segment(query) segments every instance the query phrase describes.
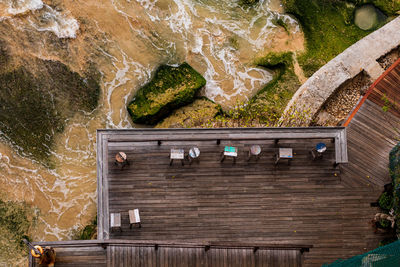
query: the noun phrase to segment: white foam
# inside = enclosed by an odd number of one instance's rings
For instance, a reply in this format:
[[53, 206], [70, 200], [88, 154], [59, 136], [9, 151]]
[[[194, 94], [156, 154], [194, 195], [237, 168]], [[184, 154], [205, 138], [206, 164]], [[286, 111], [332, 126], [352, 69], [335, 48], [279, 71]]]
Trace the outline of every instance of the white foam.
[[9, 0], [8, 3], [9, 8], [7, 9], [8, 13], [12, 15], [23, 14], [27, 12], [36, 10], [44, 8], [43, 7], [43, 2], [40, 0]]
[[57, 11], [53, 9], [48, 5], [44, 5], [44, 7], [37, 20], [30, 20], [32, 25], [36, 30], [41, 31], [50, 31], [54, 33], [58, 38], [76, 38], [77, 31], [79, 30], [79, 25], [78, 21], [74, 18], [63, 13]]

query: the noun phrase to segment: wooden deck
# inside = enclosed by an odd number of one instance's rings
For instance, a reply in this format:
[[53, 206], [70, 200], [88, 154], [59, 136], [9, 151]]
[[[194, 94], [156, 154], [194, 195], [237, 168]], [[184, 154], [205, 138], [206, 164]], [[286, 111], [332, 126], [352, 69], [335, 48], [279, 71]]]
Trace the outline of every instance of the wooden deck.
[[[241, 266], [258, 267], [271, 266], [278, 267], [300, 267], [302, 260], [302, 253], [310, 247], [292, 247], [286, 246], [268, 245], [261, 246], [239, 245], [233, 246], [205, 244], [200, 245], [192, 244], [185, 244], [161, 242], [154, 243], [150, 242], [140, 242], [121, 240], [101, 241], [93, 240], [91, 241], [73, 241], [40, 243], [43, 246], [52, 246], [56, 251], [56, 267], [70, 266], [79, 267], [100, 267], [104, 266], [117, 267], [123, 266], [136, 267], [209, 267], [222, 266], [243, 267]], [[39, 266], [38, 260], [31, 257], [29, 267]]]
[[[191, 141], [181, 137], [179, 130], [113, 131], [103, 131], [102, 154], [107, 164], [98, 163], [107, 169], [100, 170], [103, 175], [99, 183], [102, 194], [99, 198], [99, 216], [106, 214], [103, 218], [99, 218], [99, 229], [103, 229], [103, 237], [113, 239], [148, 240], [163, 240], [171, 242], [216, 242], [243, 243], [314, 244], [313, 249], [304, 255], [304, 266], [316, 266], [342, 258], [346, 258], [375, 248], [383, 236], [374, 234], [369, 224], [377, 209], [369, 207], [376, 200], [382, 188], [361, 183], [358, 175], [354, 183], [351, 176], [352, 169], [346, 169], [345, 164], [336, 168], [332, 165], [336, 160], [336, 142], [332, 144], [332, 138], [314, 139], [280, 139], [278, 146], [293, 148], [295, 155], [290, 167], [284, 163], [274, 167], [273, 156], [277, 149], [274, 139], [255, 138], [256, 134], [269, 129], [240, 129], [194, 130], [188, 131]], [[182, 167], [178, 161], [169, 167], [169, 148], [184, 148], [186, 152], [193, 144], [201, 149], [200, 162]], [[225, 144], [239, 147], [239, 156], [235, 165], [228, 159], [221, 164], [218, 159]], [[320, 141], [326, 142], [328, 148], [323, 160], [312, 162], [308, 151]], [[120, 212], [122, 216], [122, 232], [109, 232], [108, 217], [110, 212]], [[128, 210], [139, 207], [142, 223], [142, 229], [129, 229]], [[114, 156], [119, 151], [125, 151], [131, 160], [131, 166], [122, 170], [113, 165]], [[252, 144], [262, 145], [263, 152], [258, 162], [246, 160], [246, 149]], [[361, 161], [364, 156], [357, 154], [357, 158], [349, 158], [350, 163]], [[372, 171], [372, 164], [365, 172]], [[152, 140], [146, 143], [146, 136]], [[309, 127], [308, 131], [318, 131]], [[293, 129], [280, 129], [289, 132]], [[246, 139], [247, 133], [252, 138]], [[215, 141], [220, 138], [220, 145]], [[158, 139], [163, 141], [158, 145]], [[330, 129], [334, 131], [342, 128]]]

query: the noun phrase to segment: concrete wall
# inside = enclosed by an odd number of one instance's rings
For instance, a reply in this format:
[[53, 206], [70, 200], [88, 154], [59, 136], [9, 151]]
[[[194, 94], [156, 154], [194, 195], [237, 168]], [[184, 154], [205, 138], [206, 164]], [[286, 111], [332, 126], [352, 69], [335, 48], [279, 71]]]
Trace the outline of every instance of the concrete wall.
[[330, 61], [315, 73], [300, 87], [291, 100], [285, 110], [284, 114], [281, 119], [282, 126], [287, 126], [285, 119], [290, 114], [296, 111], [300, 114], [306, 114], [307, 118], [298, 123], [304, 125], [308, 125], [311, 121], [312, 117], [318, 112], [325, 102], [335, 91], [338, 87], [346, 81], [353, 78], [363, 70], [370, 76], [372, 80], [376, 80], [384, 71], [376, 60], [390, 51], [400, 45], [400, 16], [399, 16], [381, 28], [365, 37], [354, 44]]

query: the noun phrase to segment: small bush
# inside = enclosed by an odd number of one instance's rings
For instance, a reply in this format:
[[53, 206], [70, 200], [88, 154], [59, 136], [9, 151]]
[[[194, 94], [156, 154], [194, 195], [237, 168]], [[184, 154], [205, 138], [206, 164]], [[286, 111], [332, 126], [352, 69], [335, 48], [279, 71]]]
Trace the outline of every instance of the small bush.
[[379, 198], [378, 203], [379, 203], [379, 207], [383, 210], [388, 211], [393, 208], [393, 195], [387, 192], [383, 192]]

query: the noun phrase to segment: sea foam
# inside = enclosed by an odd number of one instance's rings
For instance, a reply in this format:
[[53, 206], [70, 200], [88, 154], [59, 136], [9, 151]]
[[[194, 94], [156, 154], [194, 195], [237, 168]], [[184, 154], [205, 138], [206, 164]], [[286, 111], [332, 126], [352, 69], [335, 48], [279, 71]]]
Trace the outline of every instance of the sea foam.
[[13, 0], [15, 1], [10, 0], [8, 4], [9, 8], [8, 8], [7, 12], [12, 15], [23, 14], [27, 12], [35, 10], [42, 9], [44, 4], [41, 0]]
[[58, 38], [76, 38], [76, 34], [79, 29], [79, 25], [78, 21], [74, 18], [63, 13], [57, 11], [53, 9], [48, 5], [44, 5], [43, 9], [41, 11], [39, 16], [34, 20], [30, 20], [32, 25], [36, 30], [41, 31], [50, 31], [54, 33]]

